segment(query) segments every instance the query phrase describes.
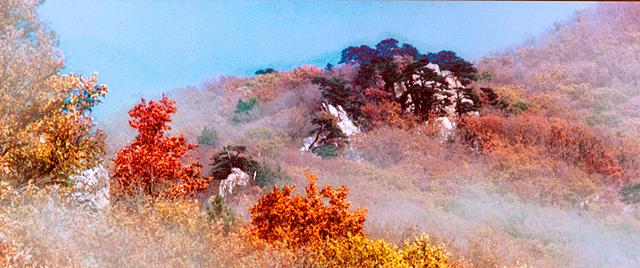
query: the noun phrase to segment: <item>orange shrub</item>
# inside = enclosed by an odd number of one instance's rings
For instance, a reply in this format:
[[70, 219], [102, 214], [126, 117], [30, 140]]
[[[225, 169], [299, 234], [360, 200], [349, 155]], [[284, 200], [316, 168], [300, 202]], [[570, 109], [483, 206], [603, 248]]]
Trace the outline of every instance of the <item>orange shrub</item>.
[[400, 104], [391, 100], [391, 94], [379, 89], [370, 88], [365, 90], [364, 94], [368, 102], [362, 106], [361, 111], [368, 120], [369, 126], [371, 129], [383, 126], [390, 126], [402, 128], [409, 128], [415, 125], [418, 120], [414, 114], [404, 114]]
[[[318, 193], [315, 182], [317, 178], [312, 175], [306, 175], [309, 182], [305, 196], [297, 195], [290, 196], [296, 188], [287, 184], [281, 189], [275, 187], [272, 192], [263, 196], [254, 207], [250, 209], [251, 214], [252, 232], [257, 238], [276, 244], [281, 243], [290, 247], [304, 246], [321, 242], [327, 239], [334, 239], [345, 238], [351, 235], [364, 235], [363, 225], [365, 220], [366, 210], [357, 209], [353, 211], [349, 209], [350, 202], [345, 201], [349, 190], [345, 187], [341, 187], [335, 190], [330, 186], [326, 186]], [[326, 204], [322, 198], [328, 199]]]

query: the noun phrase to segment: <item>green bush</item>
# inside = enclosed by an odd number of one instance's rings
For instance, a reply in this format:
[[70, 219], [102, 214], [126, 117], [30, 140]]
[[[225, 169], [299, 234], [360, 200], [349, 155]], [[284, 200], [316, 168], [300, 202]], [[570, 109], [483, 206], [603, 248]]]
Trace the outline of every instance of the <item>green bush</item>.
[[234, 123], [238, 123], [249, 120], [251, 116], [250, 112], [254, 108], [257, 103], [257, 99], [252, 97], [249, 101], [245, 102], [241, 99], [239, 99], [237, 105], [236, 104], [236, 109], [232, 118], [232, 122]]
[[330, 144], [326, 144], [328, 145], [323, 145], [319, 146], [314, 149], [313, 148], [313, 153], [319, 156], [324, 159], [326, 159], [333, 158], [338, 156], [338, 152], [337, 148], [334, 145]]
[[242, 99], [238, 100], [238, 104], [237, 102], [235, 113], [245, 113], [249, 111], [256, 105], [257, 101], [257, 99], [255, 98], [251, 98], [248, 102], [244, 102]]
[[232, 171], [232, 168], [238, 168], [252, 176], [253, 173], [259, 166], [258, 162], [251, 157], [245, 155], [246, 147], [237, 145], [228, 145], [224, 147], [212, 157], [212, 167], [209, 174], [216, 179], [224, 181]]
[[620, 200], [628, 204], [640, 204], [640, 183], [632, 183], [634, 184], [629, 184], [624, 187], [620, 192]]
[[[275, 181], [282, 181], [288, 179], [287, 175], [283, 172], [280, 166], [277, 166], [274, 168], [267, 164], [262, 164], [255, 170], [256, 174], [255, 182], [259, 187], [264, 188], [269, 188], [275, 185]], [[251, 175], [254, 173], [250, 174]]]
[[225, 234], [227, 234], [234, 225], [235, 225], [237, 216], [233, 209], [227, 206], [224, 202], [224, 198], [220, 195], [216, 195], [215, 197], [210, 198], [205, 207], [206, 212], [210, 220], [215, 221], [222, 221]]
[[245, 156], [246, 146], [226, 146], [212, 157], [212, 167], [210, 171], [210, 175], [217, 179], [221, 180], [226, 179], [231, 172], [231, 168], [239, 168], [253, 178], [255, 175], [255, 184], [260, 187], [270, 187], [274, 185], [277, 180], [283, 180], [288, 179], [286, 175], [279, 166], [274, 168], [266, 163], [260, 163], [250, 156], [246, 155]]
[[212, 146], [216, 146], [216, 145], [218, 138], [218, 133], [214, 130], [216, 129], [210, 129], [206, 126], [201, 132], [197, 139], [198, 144], [201, 145]]

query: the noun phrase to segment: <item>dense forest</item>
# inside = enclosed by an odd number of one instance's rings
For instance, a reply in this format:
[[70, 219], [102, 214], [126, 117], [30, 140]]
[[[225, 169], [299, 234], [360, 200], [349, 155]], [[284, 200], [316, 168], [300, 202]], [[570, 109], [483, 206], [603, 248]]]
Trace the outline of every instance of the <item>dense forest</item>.
[[558, 23], [533, 41], [470, 63], [452, 51], [421, 51], [407, 41], [390, 37], [373, 44], [355, 44], [342, 50], [339, 61], [321, 67], [306, 64], [290, 70], [260, 69], [252, 77], [220, 76], [198, 85], [175, 89], [117, 112], [110, 119], [97, 123], [92, 113], [108, 93], [108, 81], [64, 72], [65, 63], [55, 32], [38, 15], [39, 1], [5, 0], [0, 3], [0, 266], [249, 267], [639, 267], [640, 259], [640, 143], [640, 5], [608, 3], [581, 10], [565, 23]]

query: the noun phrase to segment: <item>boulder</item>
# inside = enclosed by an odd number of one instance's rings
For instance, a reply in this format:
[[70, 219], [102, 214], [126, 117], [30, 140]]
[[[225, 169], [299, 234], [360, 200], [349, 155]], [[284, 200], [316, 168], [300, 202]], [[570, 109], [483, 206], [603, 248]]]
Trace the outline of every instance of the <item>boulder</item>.
[[84, 171], [79, 174], [70, 176], [70, 180], [73, 182], [72, 196], [76, 201], [88, 208], [96, 210], [102, 210], [108, 208], [109, 204], [109, 178], [108, 171], [100, 165], [98, 166]]
[[[238, 168], [231, 168], [232, 173], [228, 175], [226, 179], [221, 182], [219, 188], [219, 195], [223, 197], [233, 194], [234, 189], [238, 186], [247, 186], [251, 178], [247, 173]], [[254, 178], [255, 180], [255, 173]]]

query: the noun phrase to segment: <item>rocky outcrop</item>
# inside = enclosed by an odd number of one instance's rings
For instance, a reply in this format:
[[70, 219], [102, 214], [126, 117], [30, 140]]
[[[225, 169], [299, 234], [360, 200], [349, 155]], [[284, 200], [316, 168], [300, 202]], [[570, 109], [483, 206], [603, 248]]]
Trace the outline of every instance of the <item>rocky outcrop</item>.
[[90, 209], [97, 210], [102, 210], [108, 208], [109, 204], [109, 178], [108, 171], [100, 165], [99, 166], [86, 170], [77, 175], [70, 176], [70, 180], [73, 182], [72, 195], [75, 201]]
[[[346, 111], [339, 104], [337, 107], [327, 103], [322, 103], [322, 110], [332, 115], [336, 119], [338, 127], [347, 137], [360, 133], [361, 129], [355, 125], [353, 121], [349, 117]], [[314, 135], [307, 137], [303, 139], [303, 146], [299, 151], [311, 151], [311, 146], [314, 142], [316, 138], [315, 133]]]
[[[238, 186], [247, 186], [252, 177], [240, 169], [238, 168], [231, 168], [232, 173], [228, 175], [226, 179], [221, 181], [219, 188], [219, 196], [225, 197], [231, 195]], [[255, 173], [253, 178], [255, 180]]]
[[339, 104], [336, 108], [332, 105], [327, 103], [323, 103], [322, 106], [324, 111], [329, 113], [337, 119], [337, 124], [341, 130], [346, 136], [350, 136], [362, 132], [353, 122], [349, 117], [345, 110]]
[[[434, 121], [439, 130], [438, 133], [442, 141], [447, 140], [454, 132], [456, 127], [454, 119], [458, 117], [457, 108], [458, 103], [474, 105], [474, 101], [459, 94], [457, 90], [464, 87], [460, 80], [450, 71], [446, 70], [440, 70], [439, 65], [430, 63], [425, 66], [444, 78], [447, 83], [447, 87], [440, 93], [436, 93], [435, 95], [438, 100], [443, 100], [448, 98], [451, 104], [444, 107], [445, 115], [437, 118]], [[471, 111], [466, 113], [466, 115], [473, 116], [479, 115], [478, 111]], [[425, 84], [430, 86], [434, 83], [439, 86], [439, 82], [430, 81]], [[410, 104], [406, 112], [412, 112], [414, 108]], [[402, 86], [396, 86], [396, 90], [403, 90]], [[396, 92], [396, 94], [401, 94], [404, 92]], [[417, 75], [413, 76], [418, 80]]]
[[455, 122], [451, 121], [448, 116], [445, 116], [434, 119], [435, 123], [438, 127], [438, 135], [442, 141], [444, 141], [448, 139], [453, 133], [455, 130], [455, 126], [456, 128]]

